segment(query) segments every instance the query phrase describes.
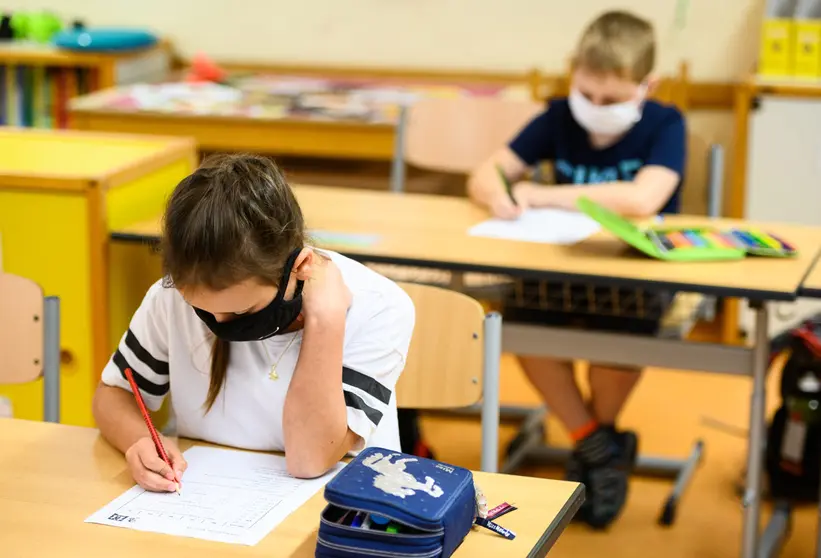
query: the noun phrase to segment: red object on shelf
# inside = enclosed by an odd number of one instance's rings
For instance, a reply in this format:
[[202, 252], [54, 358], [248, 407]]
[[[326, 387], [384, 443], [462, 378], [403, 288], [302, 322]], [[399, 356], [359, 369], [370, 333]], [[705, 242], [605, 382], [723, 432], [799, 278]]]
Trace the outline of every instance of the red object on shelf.
[[221, 68], [208, 57], [204, 54], [200, 53], [193, 58], [189, 73], [186, 77], [186, 81], [191, 82], [209, 82], [220, 83], [225, 81], [226, 77], [226, 71]]

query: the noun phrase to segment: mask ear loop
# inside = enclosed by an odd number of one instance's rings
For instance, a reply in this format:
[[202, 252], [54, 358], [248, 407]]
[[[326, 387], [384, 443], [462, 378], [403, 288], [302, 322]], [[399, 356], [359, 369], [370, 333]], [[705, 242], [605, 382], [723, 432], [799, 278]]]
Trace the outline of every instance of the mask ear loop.
[[[283, 271], [275, 300], [278, 301], [284, 300], [285, 292], [287, 289], [289, 279], [292, 272], [295, 262], [302, 250], [302, 247], [293, 251], [287, 258]], [[294, 294], [295, 298], [302, 294], [304, 284], [304, 280], [298, 280]]]
[[635, 122], [638, 123], [641, 119], [643, 115], [643, 110], [645, 105], [647, 101], [647, 94], [649, 90], [649, 85], [645, 79], [640, 85], [640, 96], [637, 109], [637, 114]]

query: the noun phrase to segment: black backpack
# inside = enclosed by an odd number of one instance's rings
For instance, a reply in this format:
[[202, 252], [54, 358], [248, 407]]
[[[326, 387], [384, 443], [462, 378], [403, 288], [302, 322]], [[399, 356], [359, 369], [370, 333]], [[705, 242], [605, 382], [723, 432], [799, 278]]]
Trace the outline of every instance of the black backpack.
[[798, 503], [818, 502], [821, 464], [821, 319], [817, 318], [775, 338], [772, 343], [771, 361], [786, 350], [790, 352], [782, 371], [780, 392], [781, 404], [773, 416], [768, 427], [766, 450], [766, 467], [769, 483], [769, 493], [772, 498]]

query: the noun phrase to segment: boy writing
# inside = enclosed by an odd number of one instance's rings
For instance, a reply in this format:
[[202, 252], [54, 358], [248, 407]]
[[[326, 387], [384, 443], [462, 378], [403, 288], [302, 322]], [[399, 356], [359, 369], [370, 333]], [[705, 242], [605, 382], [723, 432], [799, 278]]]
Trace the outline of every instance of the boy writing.
[[[643, 217], [678, 211], [680, 190], [685, 163], [685, 125], [681, 114], [674, 108], [647, 99], [657, 82], [651, 77], [655, 56], [654, 34], [650, 23], [628, 13], [617, 11], [602, 14], [584, 31], [574, 56], [569, 97], [551, 100], [549, 108], [530, 122], [508, 145], [497, 152], [471, 175], [468, 186], [470, 198], [487, 207], [497, 217], [513, 219], [530, 207], [576, 208], [576, 200], [582, 195], [624, 216]], [[591, 363], [590, 372], [591, 401], [585, 402], [575, 381], [572, 364], [541, 357], [521, 357], [523, 369], [548, 406], [568, 429], [575, 446], [567, 466], [566, 479], [586, 483], [588, 497], [579, 517], [595, 528], [604, 528], [617, 518], [626, 500], [629, 475], [638, 449], [635, 432], [617, 430], [615, 424], [619, 413], [639, 379], [641, 370]], [[557, 183], [568, 187], [549, 187], [522, 180], [529, 168], [546, 159], [553, 162]], [[538, 310], [528, 309], [528, 319], [538, 319]], [[513, 184], [511, 200], [503, 180]]]

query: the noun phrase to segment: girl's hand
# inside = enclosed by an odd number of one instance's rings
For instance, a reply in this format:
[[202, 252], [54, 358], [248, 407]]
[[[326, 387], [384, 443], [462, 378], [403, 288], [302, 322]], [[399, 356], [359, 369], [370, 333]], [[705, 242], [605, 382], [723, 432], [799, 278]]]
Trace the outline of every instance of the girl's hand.
[[331, 260], [314, 253], [310, 278], [305, 283], [303, 290], [303, 313], [306, 318], [316, 318], [339, 317], [343, 319], [352, 302], [352, 296], [350, 291], [347, 287], [337, 266]]
[[125, 456], [129, 469], [133, 478], [138, 485], [147, 490], [157, 492], [172, 492], [176, 491], [181, 480], [182, 474], [187, 469], [187, 463], [176, 445], [166, 438], [161, 437], [164, 448], [173, 466], [173, 470], [169, 469], [168, 465], [160, 458], [151, 437], [147, 436], [138, 440], [126, 451]]

